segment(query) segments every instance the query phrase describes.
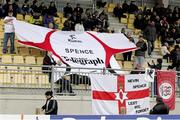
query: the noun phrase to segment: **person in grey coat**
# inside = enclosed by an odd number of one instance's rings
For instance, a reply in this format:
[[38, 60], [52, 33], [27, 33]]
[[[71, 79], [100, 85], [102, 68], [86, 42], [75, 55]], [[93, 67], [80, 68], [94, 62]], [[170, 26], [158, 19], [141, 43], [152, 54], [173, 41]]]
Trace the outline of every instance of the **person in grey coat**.
[[156, 30], [154, 21], [150, 21], [152, 22], [149, 22], [149, 24], [145, 29], [143, 33], [145, 39], [147, 40], [148, 44], [148, 55], [151, 56], [152, 51], [153, 53], [154, 46], [154, 42], [156, 39]]
[[143, 38], [144, 37], [140, 35], [139, 38], [138, 43], [137, 41], [136, 45], [138, 48], [135, 52], [135, 68], [138, 69], [142, 69], [145, 61], [145, 53], [147, 49], [147, 47], [146, 43]]

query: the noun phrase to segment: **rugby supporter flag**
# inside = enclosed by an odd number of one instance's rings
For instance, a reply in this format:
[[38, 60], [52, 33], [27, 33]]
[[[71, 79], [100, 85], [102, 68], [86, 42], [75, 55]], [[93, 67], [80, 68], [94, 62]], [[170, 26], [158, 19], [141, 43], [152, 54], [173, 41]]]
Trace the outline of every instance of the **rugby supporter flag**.
[[157, 71], [157, 81], [158, 85], [157, 83], [158, 89], [158, 95], [162, 97], [164, 102], [169, 106], [170, 110], [174, 110], [175, 108], [175, 88], [176, 72], [174, 71]]
[[68, 64], [73, 67], [94, 68], [103, 68], [109, 66], [110, 62], [112, 68], [116, 68], [118, 69], [119, 67], [116, 61], [112, 56], [117, 53], [121, 53], [135, 50], [136, 48], [135, 44], [129, 41], [124, 35], [119, 33], [111, 34], [106, 33], [86, 32], [82, 32], [80, 33], [68, 31], [59, 31], [30, 24], [22, 21], [14, 20], [13, 23], [15, 28], [15, 32], [17, 37], [19, 41], [18, 42], [23, 44], [26, 45], [39, 48], [47, 51], [51, 51], [54, 55], [60, 59], [65, 63]]
[[131, 115], [134, 114], [145, 114], [149, 113], [150, 108], [149, 103], [150, 105], [149, 91], [148, 82], [144, 80], [144, 75], [140, 74], [118, 76], [110, 75], [101, 75], [95, 74], [97, 75], [91, 75], [92, 98], [92, 110], [93, 114], [98, 115], [108, 115], [127, 114]]

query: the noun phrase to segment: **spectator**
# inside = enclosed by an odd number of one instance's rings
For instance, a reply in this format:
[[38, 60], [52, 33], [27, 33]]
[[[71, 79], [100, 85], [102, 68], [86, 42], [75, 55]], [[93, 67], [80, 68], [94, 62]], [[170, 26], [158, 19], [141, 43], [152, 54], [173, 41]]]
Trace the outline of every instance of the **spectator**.
[[29, 19], [30, 24], [31, 23], [37, 25], [42, 26], [42, 18], [39, 13], [35, 12], [32, 14], [30, 21]]
[[[132, 51], [124, 53], [123, 54], [124, 61], [131, 61]], [[129, 31], [127, 34], [127, 38], [128, 38], [130, 42], [134, 43], [134, 40], [132, 36], [131, 38], [131, 33]]]
[[131, 1], [130, 5], [129, 6], [129, 13], [133, 14], [134, 13], [137, 11], [138, 11], [138, 7], [133, 3], [136, 1]]
[[78, 16], [76, 11], [74, 11], [73, 14], [69, 19], [70, 22], [71, 20], [71, 29], [74, 30], [75, 28], [76, 23], [82, 22], [81, 21], [81, 17]]
[[[55, 72], [56, 74], [53, 76], [52, 75], [52, 65], [57, 66], [62, 66], [62, 62], [59, 60], [56, 62], [53, 57], [53, 54], [50, 52], [46, 52], [46, 54], [43, 60], [43, 68], [42, 66], [43, 73], [48, 74], [49, 74], [49, 83], [53, 82], [55, 81], [51, 81], [52, 77], [57, 78], [57, 74], [56, 76], [57, 72]], [[66, 68], [66, 73], [65, 71], [66, 75], [60, 78], [57, 79], [59, 80], [55, 80], [56, 82], [54, 83], [62, 85], [60, 87], [60, 91], [57, 92], [63, 92], [67, 90], [69, 93], [74, 93], [72, 90], [72, 88], [70, 82], [69, 76], [67, 74], [70, 70], [68, 69], [70, 68]], [[67, 64], [66, 66], [68, 66]]]
[[160, 59], [157, 59], [157, 63], [156, 65], [152, 59], [152, 66], [148, 61], [148, 66], [153, 69], [160, 70], [161, 70], [162, 66], [162, 59], [158, 58]]
[[156, 100], [157, 104], [150, 110], [150, 114], [169, 114], [169, 107], [164, 103], [162, 98], [158, 96], [157, 95]]
[[180, 48], [177, 48], [176, 51], [176, 56], [177, 54], [176, 59], [176, 71], [180, 71]]
[[74, 12], [76, 12], [78, 17], [82, 17], [81, 16], [83, 12], [83, 7], [82, 9], [79, 3], [78, 3], [76, 7], [75, 9], [74, 7]]
[[129, 5], [128, 5], [126, 0], [125, 0], [123, 4], [122, 5], [123, 13], [127, 13], [129, 9]]
[[22, 8], [20, 9], [22, 9], [22, 13], [25, 19], [25, 15], [29, 14], [30, 13], [30, 9], [29, 0], [25, 0], [23, 6], [22, 4]]
[[142, 15], [138, 15], [135, 20], [134, 22], [134, 26], [136, 29], [140, 29], [143, 30], [144, 26], [143, 22]]
[[47, 11], [48, 13], [47, 6], [43, 3], [45, 2], [41, 2], [41, 3], [38, 9], [39, 9], [42, 16], [46, 15]]
[[[6, 0], [6, 5], [5, 3], [3, 7], [4, 13], [4, 17], [8, 16], [8, 12], [11, 10], [12, 12], [12, 4], [11, 0]], [[11, 7], [10, 8], [10, 6], [11, 6]]]
[[167, 16], [167, 21], [169, 24], [173, 24], [175, 22], [173, 16], [172, 12], [171, 14], [170, 12]]
[[52, 15], [56, 17], [58, 17], [57, 13], [57, 9], [54, 2], [52, 1], [51, 0], [48, 10], [50, 13]]
[[0, 4], [0, 19], [4, 18], [4, 12], [2, 4]]
[[48, 73], [49, 75], [49, 83], [51, 83], [51, 79], [52, 75], [51, 77], [52, 70], [51, 72], [52, 69], [51, 66], [54, 65], [56, 65], [57, 64], [54, 59], [53, 60], [52, 53], [50, 52], [46, 52], [46, 54], [43, 60], [43, 65], [42, 69], [43, 73]]
[[48, 26], [48, 28], [52, 29], [56, 29], [53, 23], [49, 23]]
[[105, 15], [102, 14], [102, 16], [101, 14], [97, 20], [97, 24], [95, 25], [98, 25], [100, 29], [100, 32], [106, 32], [109, 25], [108, 21], [105, 19]]
[[176, 41], [179, 37], [177, 32], [175, 28], [171, 28], [173, 29], [169, 31], [168, 34], [169, 40], [167, 41], [169, 45], [173, 45], [176, 44]]
[[103, 9], [106, 4], [106, 2], [104, 2], [101, 0], [96, 0], [96, 4], [98, 8], [101, 8], [102, 7]]
[[154, 21], [148, 23], [150, 24], [145, 28], [144, 32], [144, 36], [148, 43], [148, 55], [151, 56], [152, 51], [153, 53], [154, 46], [154, 42], [156, 39], [156, 30]]
[[61, 94], [58, 95], [66, 94], [64, 93], [71, 93], [69, 95], [73, 96], [76, 95], [73, 91], [72, 87], [70, 81], [71, 83], [71, 75], [67, 75], [69, 74], [66, 75], [65, 73], [65, 75], [60, 78], [56, 81], [57, 82], [55, 83], [60, 85], [60, 89], [56, 92]]
[[86, 31], [88, 30], [91, 31], [94, 25], [92, 13], [91, 13], [90, 9], [86, 9], [86, 11], [82, 16], [83, 25]]
[[168, 69], [172, 69], [178, 65], [176, 65], [177, 59], [176, 61], [177, 57], [177, 52], [176, 52], [178, 48], [179, 50], [179, 45], [175, 45], [174, 49], [170, 52], [170, 58], [172, 62], [172, 65], [168, 66]]
[[161, 26], [160, 21], [160, 17], [158, 16], [156, 16], [155, 20], [155, 24], [157, 37], [158, 39], [160, 36]]
[[3, 53], [6, 54], [7, 52], [7, 47], [8, 39], [10, 39], [11, 47], [10, 48], [10, 52], [11, 54], [15, 54], [14, 49], [15, 51], [14, 47], [14, 43], [15, 33], [13, 32], [15, 32], [13, 24], [13, 20], [17, 19], [14, 17], [13, 16], [13, 11], [9, 11], [8, 14], [9, 15], [4, 18], [4, 24], [5, 22], [4, 27], [4, 38], [3, 49]]
[[41, 109], [43, 110], [41, 111], [45, 110], [45, 115], [57, 115], [58, 109], [58, 105], [57, 101], [53, 96], [53, 92], [51, 91], [46, 91], [45, 95], [46, 97], [46, 102], [44, 106], [43, 105]]
[[41, 11], [38, 6], [38, 1], [37, 0], [33, 0], [33, 3], [30, 8], [31, 8], [31, 13], [33, 16], [33, 13], [39, 13], [39, 15]]
[[123, 11], [119, 3], [118, 3], [116, 7], [114, 8], [113, 13], [115, 16], [116, 17], [120, 18], [118, 19], [121, 20], [121, 18], [123, 15]]
[[139, 49], [135, 51], [135, 68], [137, 68], [142, 69], [145, 61], [145, 53], [147, 49], [147, 46], [143, 38], [144, 37], [140, 35], [139, 38], [138, 43], [137, 41], [136, 45], [138, 48]]
[[71, 31], [71, 21], [67, 20], [64, 22], [64, 28], [63, 26], [62, 31]]
[[168, 43], [164, 43], [164, 44], [161, 48], [161, 52], [163, 56], [163, 59], [167, 59], [167, 63], [168, 62], [170, 57], [170, 53], [168, 49]]
[[84, 27], [81, 21], [79, 24], [78, 22], [75, 26], [75, 31], [81, 32], [85, 31]]
[[160, 22], [161, 26], [167, 28], [169, 28], [169, 25], [165, 16], [164, 16], [162, 20]]
[[19, 6], [19, 0], [14, 0], [14, 3], [12, 4], [13, 8], [13, 16], [16, 17], [18, 12], [19, 14], [21, 11], [20, 7]]
[[71, 16], [73, 12], [73, 8], [72, 8], [70, 3], [67, 3], [66, 7], [63, 8], [64, 16], [65, 17], [67, 17], [68, 14], [71, 14]]
[[51, 23], [55, 24], [54, 19], [54, 17], [48, 12], [47, 14], [43, 16], [43, 25], [44, 27], [48, 27], [48, 24]]

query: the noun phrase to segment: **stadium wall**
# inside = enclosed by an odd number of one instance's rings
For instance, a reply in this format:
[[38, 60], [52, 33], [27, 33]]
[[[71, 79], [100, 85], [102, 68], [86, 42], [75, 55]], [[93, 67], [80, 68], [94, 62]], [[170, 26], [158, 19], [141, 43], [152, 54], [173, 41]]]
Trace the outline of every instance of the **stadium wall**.
[[[36, 108], [41, 108], [42, 105], [45, 104], [45, 98], [42, 94], [42, 96], [38, 95], [1, 95], [0, 98], [0, 114], [35, 114], [36, 112]], [[58, 96], [55, 98], [57, 98], [59, 106], [58, 114], [71, 115], [71, 114], [75, 115], [79, 114], [80, 115], [87, 115], [91, 114], [91, 97], [89, 96]], [[176, 98], [176, 106], [175, 110], [170, 112], [170, 114], [180, 114], [180, 107], [177, 106], [180, 106], [180, 98]], [[153, 107], [155, 103], [155, 99], [153, 98], [151, 98], [151, 107]]]

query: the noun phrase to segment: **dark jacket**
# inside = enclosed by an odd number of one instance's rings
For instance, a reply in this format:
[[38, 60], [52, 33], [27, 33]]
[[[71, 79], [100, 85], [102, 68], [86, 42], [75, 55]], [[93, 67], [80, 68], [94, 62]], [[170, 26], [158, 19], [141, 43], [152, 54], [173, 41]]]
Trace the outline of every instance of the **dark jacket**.
[[140, 48], [141, 49], [136, 50], [135, 52], [135, 56], [141, 56], [145, 57], [145, 51], [147, 50], [147, 46], [145, 42], [143, 41], [138, 41], [136, 44], [136, 46]]
[[57, 115], [58, 108], [58, 104], [56, 100], [52, 97], [48, 100], [47, 100], [44, 106], [42, 106], [42, 109], [45, 110], [45, 114], [48, 115]]
[[162, 64], [159, 64], [159, 63], [155, 65], [156, 64], [152, 64], [152, 66], [149, 62], [148, 65], [148, 66], [153, 69], [156, 69], [161, 70], [162, 66]]
[[49, 82], [51, 82], [51, 72], [52, 74], [51, 69], [53, 69], [49, 66], [47, 65], [56, 65], [56, 63], [52, 57], [52, 59], [47, 55], [46, 55], [43, 60], [43, 65], [42, 69], [43, 73], [48, 73], [49, 75]]
[[[47, 65], [45, 66], [52, 65], [56, 65], [56, 63], [53, 58], [51, 58], [47, 55], [46, 55], [43, 60], [43, 65]], [[45, 67], [41, 68], [44, 70], [45, 73], [45, 70], [51, 70], [51, 68], [49, 67]]]
[[158, 103], [154, 106], [152, 110], [150, 110], [150, 114], [169, 114], [169, 107], [165, 104], [163, 102], [159, 102], [161, 103]]
[[148, 25], [145, 29], [144, 32], [144, 37], [145, 37], [147, 41], [155, 41], [156, 39], [156, 28], [153, 26]]

